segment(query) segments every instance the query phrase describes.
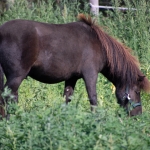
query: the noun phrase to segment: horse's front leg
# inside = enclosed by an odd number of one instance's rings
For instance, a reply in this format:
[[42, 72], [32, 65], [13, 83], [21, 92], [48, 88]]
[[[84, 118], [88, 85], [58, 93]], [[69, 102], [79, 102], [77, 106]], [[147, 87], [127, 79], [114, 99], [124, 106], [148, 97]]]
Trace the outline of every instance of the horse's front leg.
[[93, 106], [97, 106], [97, 96], [96, 89], [96, 85], [98, 74], [95, 70], [89, 69], [88, 70], [84, 72], [83, 77], [83, 78], [85, 82], [86, 88], [90, 102], [91, 106], [91, 109], [93, 112], [94, 108]]
[[65, 96], [66, 102], [66, 104], [69, 104], [67, 103], [71, 101], [70, 95], [71, 96], [72, 96], [74, 91], [74, 89], [77, 79], [75, 78], [70, 78], [70, 79], [65, 81], [64, 95], [62, 96]]

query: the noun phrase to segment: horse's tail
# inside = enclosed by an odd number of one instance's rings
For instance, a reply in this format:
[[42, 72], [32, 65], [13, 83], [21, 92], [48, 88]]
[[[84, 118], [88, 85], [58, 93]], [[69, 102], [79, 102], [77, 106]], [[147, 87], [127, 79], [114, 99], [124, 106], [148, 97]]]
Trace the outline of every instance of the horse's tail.
[[3, 70], [1, 64], [0, 65], [0, 91], [3, 91], [4, 83], [4, 75]]
[[[1, 61], [0, 62], [0, 115], [2, 115], [3, 118], [5, 115], [4, 106], [4, 102], [1, 95], [4, 87], [4, 76], [3, 69], [1, 63]], [[1, 59], [1, 57], [0, 55], [0, 61]], [[0, 117], [0, 118], [1, 118], [2, 117]]]
[[[0, 25], [0, 96], [1, 98], [1, 92], [3, 91], [4, 85], [4, 75], [2, 65], [1, 66], [2, 60], [2, 53], [1, 55], [2, 47], [1, 49], [2, 45], [1, 47], [2, 40], [1, 27]], [[0, 100], [1, 100], [2, 99], [0, 99]]]

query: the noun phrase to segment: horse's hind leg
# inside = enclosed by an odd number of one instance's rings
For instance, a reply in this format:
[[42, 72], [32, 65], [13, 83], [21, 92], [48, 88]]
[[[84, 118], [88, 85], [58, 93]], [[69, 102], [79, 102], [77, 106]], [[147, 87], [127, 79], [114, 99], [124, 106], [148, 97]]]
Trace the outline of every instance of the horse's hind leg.
[[70, 96], [72, 96], [74, 91], [74, 89], [77, 79], [75, 78], [70, 78], [70, 79], [65, 81], [64, 95], [66, 99], [66, 103], [67, 105], [69, 101], [70, 103], [71, 99]]
[[9, 87], [7, 88], [11, 89], [11, 93], [12, 93], [14, 97], [13, 100], [16, 102], [18, 102], [18, 89], [21, 83], [24, 78], [25, 77], [20, 76], [18, 77], [12, 77], [8, 78], [6, 83], [5, 86], [5, 87]]
[[[21, 83], [24, 78], [24, 76], [9, 76], [11, 77], [7, 77], [7, 81], [6, 82], [5, 87], [8, 87], [11, 91], [12, 96], [13, 94], [13, 98], [9, 100], [11, 100], [11, 102], [18, 102], [18, 89]], [[4, 105], [6, 109], [5, 112], [7, 113], [5, 115], [8, 120], [9, 118], [9, 114], [7, 112], [7, 107], [8, 101], [10, 97], [10, 95], [7, 95], [5, 98], [5, 104]]]

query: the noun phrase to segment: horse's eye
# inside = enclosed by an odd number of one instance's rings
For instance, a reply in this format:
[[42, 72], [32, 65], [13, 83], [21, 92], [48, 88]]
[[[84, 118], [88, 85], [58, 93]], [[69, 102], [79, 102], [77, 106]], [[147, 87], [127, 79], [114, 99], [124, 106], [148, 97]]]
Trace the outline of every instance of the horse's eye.
[[140, 94], [140, 91], [135, 91], [136, 94]]

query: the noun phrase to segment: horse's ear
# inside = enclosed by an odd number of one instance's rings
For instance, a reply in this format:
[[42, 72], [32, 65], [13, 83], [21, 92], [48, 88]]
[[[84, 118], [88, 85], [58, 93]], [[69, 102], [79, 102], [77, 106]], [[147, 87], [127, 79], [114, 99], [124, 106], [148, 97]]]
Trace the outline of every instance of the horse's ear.
[[145, 76], [143, 75], [137, 75], [139, 76], [138, 81], [142, 82], [144, 80]]

